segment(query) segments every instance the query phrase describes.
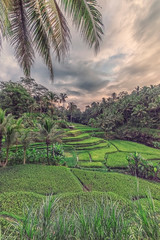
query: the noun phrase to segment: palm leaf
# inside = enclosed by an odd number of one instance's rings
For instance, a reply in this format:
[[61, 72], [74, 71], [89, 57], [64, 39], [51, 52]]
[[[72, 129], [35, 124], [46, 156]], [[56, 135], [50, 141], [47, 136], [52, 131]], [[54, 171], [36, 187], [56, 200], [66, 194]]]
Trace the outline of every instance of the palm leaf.
[[0, 48], [2, 45], [2, 38], [7, 36], [9, 32], [10, 22], [9, 24], [8, 13], [8, 9], [10, 1], [11, 0], [1, 0], [0, 3]]
[[97, 1], [95, 0], [61, 0], [62, 5], [64, 6], [64, 10], [70, 15], [71, 15], [73, 21], [76, 26], [80, 31], [83, 37], [90, 47], [94, 47], [96, 53], [99, 48], [101, 39], [103, 34], [103, 26], [100, 12], [97, 9]]
[[34, 61], [34, 52], [32, 47], [32, 43], [30, 35], [28, 28], [27, 13], [26, 14], [25, 4], [23, 0], [16, 0], [12, 1], [12, 6], [9, 12], [9, 16], [11, 27], [11, 32], [10, 36], [11, 40], [11, 45], [14, 45], [15, 55], [26, 76], [30, 76], [30, 70], [32, 65]]
[[48, 17], [47, 26], [48, 34], [53, 46], [59, 61], [65, 54], [66, 54], [69, 48], [70, 38], [70, 33], [66, 20], [59, 7], [56, 1], [57, 0], [48, 0], [47, 5], [47, 11], [44, 12], [48, 12]]
[[37, 51], [43, 59], [46, 65], [47, 65], [50, 72], [51, 77], [52, 81], [54, 76], [52, 62], [50, 51], [50, 44], [46, 30], [44, 24], [43, 18], [41, 14], [41, 11], [43, 11], [43, 5], [40, 5], [41, 1], [39, 0], [28, 0], [27, 2], [28, 14], [29, 24], [31, 33], [33, 38], [33, 42], [35, 46]]

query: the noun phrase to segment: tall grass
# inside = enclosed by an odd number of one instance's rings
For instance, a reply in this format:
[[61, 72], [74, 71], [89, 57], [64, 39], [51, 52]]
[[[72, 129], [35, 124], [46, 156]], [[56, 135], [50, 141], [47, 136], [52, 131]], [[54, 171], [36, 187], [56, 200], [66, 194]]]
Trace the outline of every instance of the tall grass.
[[[150, 240], [156, 240], [160, 239], [160, 232], [159, 227], [160, 222], [159, 213], [155, 209], [152, 197], [148, 195], [148, 203], [146, 207], [143, 206], [139, 200], [134, 203], [129, 211], [122, 207], [118, 202], [114, 202], [111, 200], [107, 200], [102, 198], [100, 202], [95, 201], [92, 205], [84, 206], [81, 204], [75, 209], [60, 209], [58, 199], [54, 200], [49, 196], [38, 210], [29, 209], [23, 220], [14, 226], [18, 234], [16, 239], [27, 240], [103, 240], [143, 240], [141, 239]], [[7, 232], [5, 235], [2, 239], [7, 239]]]

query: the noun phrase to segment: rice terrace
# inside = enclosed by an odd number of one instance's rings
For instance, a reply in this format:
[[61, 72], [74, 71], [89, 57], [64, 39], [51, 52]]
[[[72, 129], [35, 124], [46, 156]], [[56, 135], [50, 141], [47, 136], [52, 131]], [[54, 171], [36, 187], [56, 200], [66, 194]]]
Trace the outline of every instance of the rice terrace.
[[160, 63], [159, 59], [160, 45], [160, 0], [154, 0], [150, 1], [138, 0], [131, 1], [123, 0], [0, 0], [0, 7], [0, 147], [0, 240], [160, 240], [160, 79]]

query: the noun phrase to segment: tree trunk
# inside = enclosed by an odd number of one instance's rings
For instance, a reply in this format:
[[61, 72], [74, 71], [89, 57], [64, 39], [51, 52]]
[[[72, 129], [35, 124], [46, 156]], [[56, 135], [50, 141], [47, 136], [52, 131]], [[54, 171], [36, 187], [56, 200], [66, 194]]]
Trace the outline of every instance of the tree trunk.
[[55, 154], [54, 151], [54, 143], [52, 146], [52, 151], [53, 159]]
[[72, 122], [72, 112], [71, 114], [71, 124]]
[[6, 160], [3, 166], [4, 167], [6, 167], [7, 163], [8, 165], [9, 152], [9, 146], [7, 146], [6, 153]]
[[2, 146], [2, 142], [3, 136], [1, 132], [0, 133], [0, 158], [1, 156]]
[[26, 162], [26, 148], [24, 148], [24, 156], [23, 163], [25, 166]]
[[47, 139], [46, 140], [47, 152], [47, 159], [48, 165], [50, 165], [49, 158], [49, 143]]
[[18, 139], [16, 137], [16, 154], [18, 150]]

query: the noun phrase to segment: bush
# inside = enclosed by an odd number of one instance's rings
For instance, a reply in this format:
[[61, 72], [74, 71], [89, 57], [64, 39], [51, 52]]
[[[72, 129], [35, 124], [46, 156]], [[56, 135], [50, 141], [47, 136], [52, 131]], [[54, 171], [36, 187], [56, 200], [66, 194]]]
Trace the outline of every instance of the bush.
[[160, 142], [153, 142], [154, 147], [160, 149]]
[[154, 166], [152, 162], [145, 160], [141, 155], [137, 153], [134, 153], [127, 156], [128, 164], [129, 173], [138, 177], [145, 178], [157, 178], [157, 175], [160, 170], [160, 165]]
[[59, 120], [57, 121], [56, 122], [56, 126], [57, 124], [59, 128], [69, 128], [69, 123], [64, 120]]

